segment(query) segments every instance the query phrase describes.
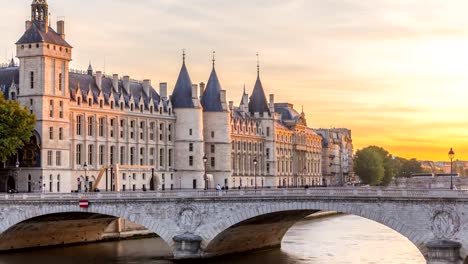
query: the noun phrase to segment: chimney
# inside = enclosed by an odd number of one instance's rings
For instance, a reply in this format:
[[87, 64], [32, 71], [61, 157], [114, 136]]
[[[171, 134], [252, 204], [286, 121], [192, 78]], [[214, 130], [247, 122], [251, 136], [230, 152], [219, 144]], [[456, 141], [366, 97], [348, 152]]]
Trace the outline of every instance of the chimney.
[[230, 111], [233, 111], [234, 106], [234, 102], [233, 101], [229, 101], [229, 107]]
[[57, 33], [62, 37], [60, 38], [65, 39], [65, 22], [62, 20], [58, 21], [57, 22]]
[[150, 94], [151, 80], [147, 79], [145, 80], [143, 80], [143, 84], [142, 84], [144, 92], [149, 98]]
[[274, 94], [270, 94], [269, 96], [270, 102], [270, 104], [274, 104]]
[[167, 99], [167, 83], [160, 83], [160, 97], [164, 99]]
[[248, 94], [243, 94], [243, 101], [242, 99], [243, 104], [248, 105]]
[[227, 110], [226, 94], [226, 90], [221, 90], [220, 93], [220, 97], [221, 103], [223, 110]]
[[118, 74], [113, 74], [113, 79], [112, 83], [113, 85], [114, 91], [119, 92], [119, 81]]
[[192, 99], [198, 99], [198, 86], [197, 84], [193, 84], [192, 87]]
[[101, 71], [97, 71], [95, 77], [97, 87], [98, 85], [99, 90], [102, 90], [102, 73]]
[[128, 93], [126, 94], [130, 94], [130, 77], [128, 76], [124, 76], [123, 79], [123, 86], [124, 90]]
[[25, 23], [25, 30], [28, 31], [26, 30], [30, 29], [31, 25], [32, 27], [32, 22], [29, 20], [28, 19]]
[[200, 90], [199, 88], [200, 92], [200, 97], [202, 97], [203, 93], [204, 95], [205, 87], [205, 83], [201, 82], [199, 86], [200, 86]]

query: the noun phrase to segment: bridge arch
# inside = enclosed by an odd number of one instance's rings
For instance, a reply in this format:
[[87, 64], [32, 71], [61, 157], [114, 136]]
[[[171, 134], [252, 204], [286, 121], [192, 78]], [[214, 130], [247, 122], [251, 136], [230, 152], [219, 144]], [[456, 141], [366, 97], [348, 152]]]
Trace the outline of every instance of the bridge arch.
[[[209, 257], [251, 250], [280, 246], [283, 238], [287, 231], [296, 223], [311, 214], [321, 211], [332, 211], [359, 216], [376, 222], [388, 227], [397, 232], [405, 237], [416, 246], [424, 257], [427, 258], [427, 249], [425, 244], [428, 240], [428, 238], [414, 230], [399, 219], [397, 214], [391, 214], [391, 212], [384, 213], [384, 210], [375, 210], [381, 206], [377, 201], [374, 206], [362, 206], [357, 203], [351, 203], [347, 204], [342, 201], [340, 203], [330, 202], [312, 202], [280, 203], [273, 205], [269, 203], [260, 204], [255, 208], [231, 210], [229, 214], [224, 216], [224, 220], [216, 222], [212, 225], [207, 226], [201, 230], [203, 241], [202, 246], [205, 256]], [[254, 238], [254, 247], [248, 249], [250, 245], [245, 238], [241, 244], [248, 248], [241, 249], [232, 246], [231, 242], [236, 243], [241, 242], [235, 237], [242, 237], [255, 236], [260, 233], [261, 235]], [[249, 225], [256, 225], [256, 227], [249, 227]], [[264, 232], [271, 233], [265, 236]], [[236, 248], [239, 251], [231, 251]]]
[[168, 231], [165, 227], [165, 224], [161, 224], [162, 218], [154, 215], [126, 208], [125, 204], [116, 206], [92, 206], [86, 209], [81, 209], [76, 205], [62, 204], [64, 205], [46, 206], [41, 205], [25, 210], [21, 208], [10, 208], [7, 216], [0, 216], [0, 235], [1, 235], [15, 226], [28, 220], [51, 215], [80, 213], [91, 214], [121, 218], [142, 226], [159, 236], [168, 246], [173, 252], [174, 250], [173, 234]]

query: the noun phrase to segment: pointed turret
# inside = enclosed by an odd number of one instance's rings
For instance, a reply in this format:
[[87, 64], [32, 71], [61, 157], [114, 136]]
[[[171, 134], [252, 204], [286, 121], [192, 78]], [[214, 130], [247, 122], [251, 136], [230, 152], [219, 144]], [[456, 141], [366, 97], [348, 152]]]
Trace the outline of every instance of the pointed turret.
[[254, 113], [262, 113], [269, 112], [269, 109], [267, 101], [263, 87], [260, 78], [260, 71], [259, 62], [257, 62], [257, 78], [256, 83], [254, 89], [250, 98], [249, 107], [249, 112], [253, 114]]
[[87, 70], [87, 74], [91, 76], [93, 75], [93, 68], [91, 64], [91, 62], [89, 62], [89, 65]]
[[185, 51], [183, 57], [183, 64], [181, 69], [179, 75], [177, 82], [171, 97], [171, 102], [174, 108], [195, 108], [192, 98], [192, 84], [185, 62]]
[[15, 67], [15, 62], [13, 58], [12, 58], [9, 64], [9, 67]]
[[221, 100], [221, 87], [215, 68], [215, 60], [213, 56], [213, 66], [211, 74], [206, 88], [202, 96], [201, 103], [203, 107], [203, 112], [224, 112]]

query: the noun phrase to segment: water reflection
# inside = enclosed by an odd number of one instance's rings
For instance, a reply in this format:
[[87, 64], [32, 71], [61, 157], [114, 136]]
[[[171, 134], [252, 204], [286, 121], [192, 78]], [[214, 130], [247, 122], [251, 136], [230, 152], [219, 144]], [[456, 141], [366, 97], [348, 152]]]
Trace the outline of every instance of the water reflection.
[[[359, 217], [346, 215], [316, 220], [299, 222], [285, 236], [281, 249], [248, 254], [223, 257], [217, 259], [200, 261], [197, 263], [220, 264], [255, 264], [261, 263], [270, 264], [326, 264], [330, 263], [337, 264], [424, 264], [424, 260], [418, 249], [405, 238], [387, 227]], [[0, 255], [0, 264], [15, 264], [46, 263], [50, 264], [117, 263], [128, 263], [137, 264], [148, 263], [165, 264], [174, 262], [169, 260], [161, 259], [161, 256], [169, 256], [171, 252], [165, 243], [159, 239], [144, 239], [140, 240], [92, 244], [62, 248], [40, 250], [11, 254]]]

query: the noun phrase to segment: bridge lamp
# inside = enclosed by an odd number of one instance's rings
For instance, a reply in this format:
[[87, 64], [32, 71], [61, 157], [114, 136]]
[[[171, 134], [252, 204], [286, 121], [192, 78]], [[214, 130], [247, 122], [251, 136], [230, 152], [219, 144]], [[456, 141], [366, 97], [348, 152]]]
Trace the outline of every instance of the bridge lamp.
[[455, 154], [453, 150], [453, 148], [451, 148], [448, 154], [448, 156], [450, 160], [451, 167], [450, 178], [450, 189], [452, 190], [454, 189], [453, 182], [453, 160], [455, 156]]
[[85, 173], [85, 192], [89, 191], [88, 190], [88, 186], [87, 188], [88, 185], [88, 183], [87, 170], [88, 166], [86, 162], [86, 160], [83, 166]]
[[256, 173], [256, 167], [258, 162], [256, 158], [256, 156], [253, 161], [254, 167], [254, 177], [255, 185], [255, 189], [257, 189]]
[[204, 174], [205, 188], [203, 189], [207, 190], [208, 188], [208, 178], [206, 172], [206, 166], [208, 159], [206, 156], [206, 153], [203, 158], [204, 168]]

